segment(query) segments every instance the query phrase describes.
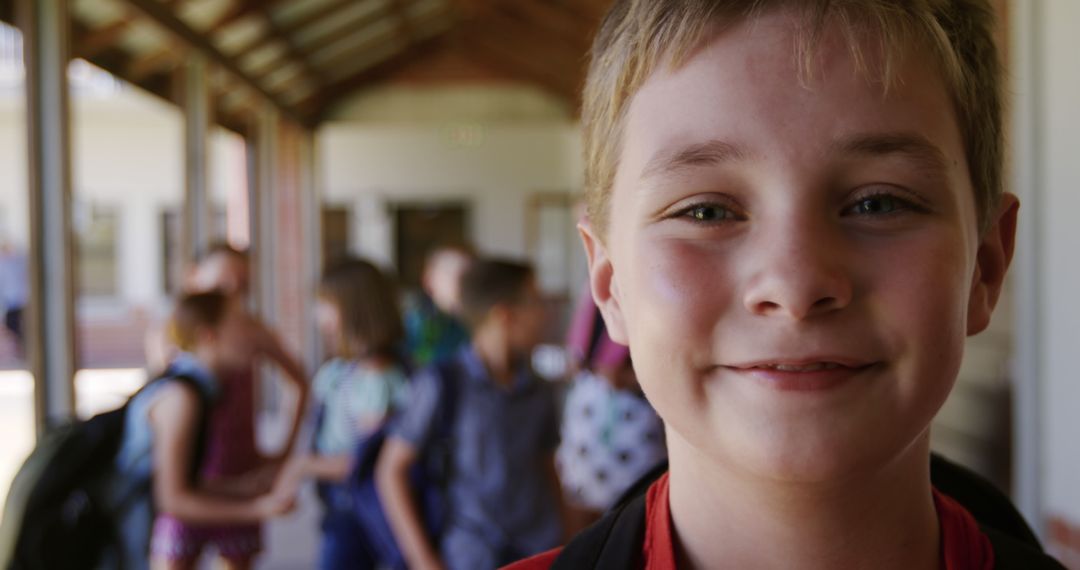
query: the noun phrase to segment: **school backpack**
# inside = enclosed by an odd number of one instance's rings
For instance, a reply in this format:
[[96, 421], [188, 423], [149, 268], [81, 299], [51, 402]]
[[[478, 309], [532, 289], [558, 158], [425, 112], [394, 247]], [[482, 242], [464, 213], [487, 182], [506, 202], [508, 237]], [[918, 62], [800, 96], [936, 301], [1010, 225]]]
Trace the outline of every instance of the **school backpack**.
[[[457, 378], [460, 374], [454, 360], [447, 360], [432, 367], [438, 377], [442, 387], [440, 403], [438, 407], [434, 434], [419, 454], [419, 459], [409, 473], [415, 501], [430, 539], [436, 544], [444, 529], [449, 515], [447, 492], [452, 460], [452, 432], [458, 394]], [[376, 559], [384, 566], [397, 570], [407, 570], [407, 564], [386, 517], [375, 483], [375, 468], [379, 454], [392, 428], [392, 419], [360, 443], [356, 452], [354, 470], [348, 481], [354, 514]]]
[[[933, 453], [930, 462], [932, 483], [938, 490], [954, 499], [972, 514], [991, 543], [995, 558], [995, 568], [999, 570], [1064, 570], [1063, 566], [1044, 552], [1036, 536], [1006, 496], [978, 474]], [[650, 485], [668, 470], [664, 463], [637, 482], [602, 519], [579, 534], [562, 550], [550, 568], [554, 570], [575, 570], [583, 568], [598, 570], [623, 570], [643, 567], [642, 550], [646, 524], [646, 491]]]
[[[140, 480], [116, 470], [116, 460], [124, 440], [125, 420], [130, 403], [144, 390], [156, 383], [176, 381], [194, 390], [199, 398], [198, 435], [193, 455], [191, 478], [195, 477], [202, 458], [210, 396], [197, 380], [183, 375], [171, 375], [167, 372], [146, 385], [120, 408], [97, 415], [85, 421], [75, 421], [52, 430], [41, 438], [14, 478], [8, 494], [0, 527], [0, 570], [62, 570], [96, 568], [105, 560], [119, 559], [124, 538], [118, 526], [126, 509], [148, 498], [152, 489], [149, 480]], [[119, 499], [109, 489], [124, 489]]]

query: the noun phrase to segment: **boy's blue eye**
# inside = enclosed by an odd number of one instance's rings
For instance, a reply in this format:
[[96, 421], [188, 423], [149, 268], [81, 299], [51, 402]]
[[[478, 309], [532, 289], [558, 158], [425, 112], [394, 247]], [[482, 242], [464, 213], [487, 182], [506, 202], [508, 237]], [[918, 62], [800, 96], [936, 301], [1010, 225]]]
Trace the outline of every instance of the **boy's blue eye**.
[[861, 199], [851, 208], [851, 212], [857, 215], [888, 215], [906, 209], [906, 203], [900, 199], [887, 195], [879, 195], [877, 196], [872, 196]]
[[694, 206], [686, 210], [684, 214], [697, 222], [715, 222], [725, 220], [735, 219], [735, 215], [728, 209], [718, 205], [712, 204], [703, 204]]

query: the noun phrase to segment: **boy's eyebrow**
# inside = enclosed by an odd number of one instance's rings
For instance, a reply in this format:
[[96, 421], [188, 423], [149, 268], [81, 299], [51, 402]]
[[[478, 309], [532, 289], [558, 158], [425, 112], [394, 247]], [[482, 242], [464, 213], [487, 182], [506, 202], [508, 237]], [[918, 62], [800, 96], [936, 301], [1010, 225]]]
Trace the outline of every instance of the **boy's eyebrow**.
[[725, 162], [737, 161], [746, 159], [749, 155], [745, 148], [739, 145], [715, 139], [696, 143], [680, 147], [671, 152], [660, 152], [653, 156], [646, 165], [642, 172], [642, 178], [648, 178], [662, 174], [671, 173], [688, 167], [703, 166], [710, 166]]
[[927, 138], [919, 134], [899, 132], [861, 135], [854, 136], [837, 142], [834, 146], [835, 150], [843, 154], [851, 155], [872, 156], [904, 155], [912, 159], [925, 169], [933, 171], [943, 171], [947, 169], [948, 162], [943, 152]]

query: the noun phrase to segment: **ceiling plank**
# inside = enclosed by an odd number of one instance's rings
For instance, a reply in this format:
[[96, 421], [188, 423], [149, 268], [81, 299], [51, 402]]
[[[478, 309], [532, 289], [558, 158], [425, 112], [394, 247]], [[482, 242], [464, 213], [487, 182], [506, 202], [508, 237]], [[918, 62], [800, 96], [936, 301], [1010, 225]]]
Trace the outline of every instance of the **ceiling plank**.
[[526, 52], [506, 47], [504, 43], [482, 36], [476, 36], [461, 39], [466, 51], [479, 62], [520, 81], [532, 84], [576, 106], [579, 96], [577, 73], [561, 73], [536, 66], [534, 56]]
[[416, 43], [391, 57], [366, 68], [329, 86], [321, 92], [313, 94], [302, 101], [303, 108], [322, 120], [328, 112], [342, 100], [359, 89], [386, 79], [402, 68], [425, 58], [446, 47], [446, 34], [440, 34]]
[[459, 29], [459, 36], [464, 45], [470, 48], [473, 55], [485, 58], [485, 63], [504, 68], [503, 72], [512, 72], [511, 66], [520, 68], [521, 73], [540, 81], [540, 85], [569, 100], [576, 101], [586, 68], [586, 50], [556, 41], [543, 32], [515, 19], [499, 13], [491, 12], [481, 20], [474, 20]]
[[365, 28], [379, 21], [386, 16], [388, 12], [385, 7], [367, 14], [348, 25], [319, 38], [304, 46], [304, 48], [308, 53], [313, 55], [333, 46], [354, 36]]
[[162, 5], [154, 0], [127, 0], [127, 3], [158, 23], [187, 44], [203, 52], [211, 61], [225, 69], [244, 82], [251, 88], [259, 92], [285, 115], [297, 120], [304, 120], [293, 109], [290, 105], [285, 104], [281, 99], [266, 89], [257, 81], [241, 69], [233, 59], [225, 55], [209, 42], [205, 35], [195, 31], [186, 24], [180, 20]]
[[[287, 57], [291, 59], [300, 66], [303, 73], [307, 76], [315, 83], [317, 87], [321, 87], [325, 85], [327, 81], [325, 76], [311, 64], [309, 57], [298, 45], [294, 38], [291, 34], [285, 32], [275, 21], [269, 11], [264, 9], [262, 13], [269, 30], [275, 36], [282, 42], [286, 49]], [[265, 80], [265, 74], [257, 79], [261, 81]]]
[[557, 36], [561, 41], [570, 43], [576, 49], [586, 51], [590, 48], [591, 39], [594, 33], [593, 27], [584, 20], [548, 3], [535, 0], [516, 0], [512, 2], [505, 2], [498, 4], [502, 11], [528, 23], [537, 28], [546, 30]]
[[130, 27], [132, 20], [125, 17], [103, 27], [87, 32], [85, 36], [79, 39], [78, 43], [73, 46], [76, 55], [85, 59], [94, 56], [108, 48], [113, 47]]
[[131, 78], [133, 82], [138, 82], [154, 74], [170, 70], [182, 60], [184, 50], [168, 48], [133, 58], [128, 65], [126, 75]]
[[[336, 0], [322, 8], [285, 25], [281, 25], [281, 31], [286, 34], [291, 35], [308, 26], [330, 16], [336, 12], [355, 4], [356, 0]], [[264, 47], [276, 39], [274, 35], [268, 30], [264, 31], [251, 40], [244, 46], [234, 52], [233, 57], [238, 61], [243, 59], [252, 53]]]
[[206, 35], [214, 35], [226, 28], [235, 22], [255, 12], [266, 8], [266, 4], [265, 0], [242, 0], [235, 3], [205, 30]]

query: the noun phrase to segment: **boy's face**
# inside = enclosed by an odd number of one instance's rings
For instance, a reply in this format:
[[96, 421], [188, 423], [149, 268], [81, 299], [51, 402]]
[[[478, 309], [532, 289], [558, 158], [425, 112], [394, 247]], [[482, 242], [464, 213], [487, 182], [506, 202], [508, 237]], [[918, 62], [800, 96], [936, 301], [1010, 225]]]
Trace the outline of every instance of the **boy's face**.
[[629, 343], [640, 383], [667, 424], [675, 445], [688, 445], [711, 460], [758, 476], [791, 481], [819, 481], [878, 467], [925, 442], [925, 430], [951, 389], [960, 365], [965, 337], [986, 327], [1010, 256], [1016, 201], [1008, 195], [998, 223], [980, 239], [963, 143], [944, 83], [927, 57], [916, 54], [902, 63], [886, 97], [880, 84], [858, 72], [838, 30], [825, 34], [809, 78], [802, 76], [794, 59], [791, 18], [782, 11], [719, 33], [680, 70], [659, 69], [642, 87], [628, 109], [620, 161], [610, 201], [608, 234], [600, 237], [583, 225], [594, 294], [616, 341]]
[[530, 280], [520, 301], [507, 307], [506, 314], [506, 323], [507, 337], [512, 350], [522, 356], [528, 356], [541, 340], [547, 323], [547, 318], [542, 296], [534, 280]]

